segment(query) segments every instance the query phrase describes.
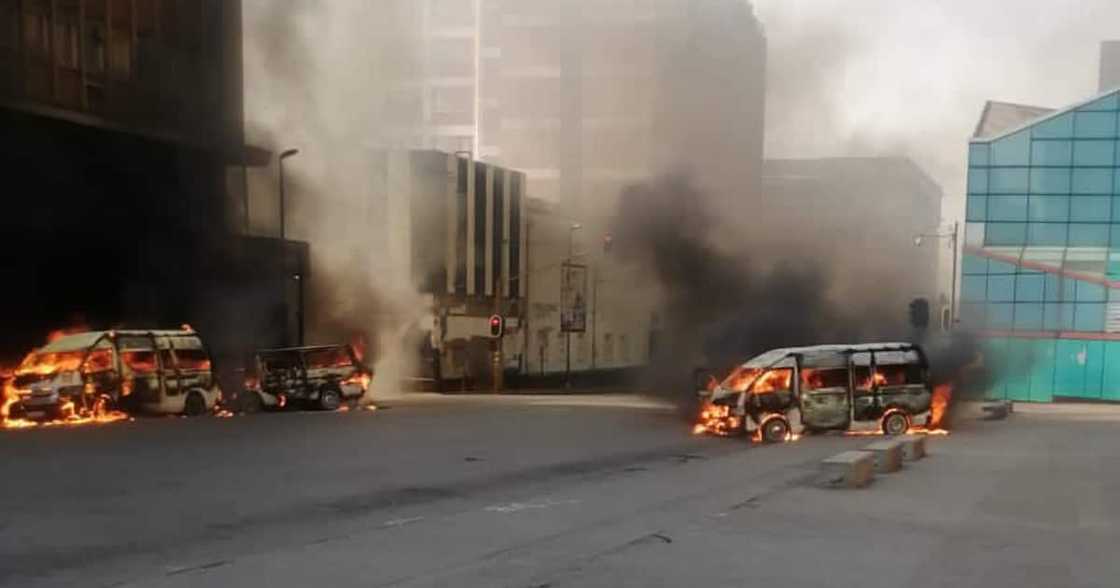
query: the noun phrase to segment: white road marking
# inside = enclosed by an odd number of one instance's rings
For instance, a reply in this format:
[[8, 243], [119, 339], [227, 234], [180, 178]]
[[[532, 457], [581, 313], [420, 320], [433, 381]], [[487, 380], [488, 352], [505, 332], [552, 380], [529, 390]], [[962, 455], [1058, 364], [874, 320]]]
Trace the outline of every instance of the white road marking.
[[526, 510], [550, 508], [556, 506], [576, 504], [581, 501], [572, 499], [562, 500], [555, 500], [549, 499], [543, 501], [523, 503], [518, 502], [514, 502], [506, 504], [488, 506], [484, 508], [485, 511], [503, 513], [513, 513]]

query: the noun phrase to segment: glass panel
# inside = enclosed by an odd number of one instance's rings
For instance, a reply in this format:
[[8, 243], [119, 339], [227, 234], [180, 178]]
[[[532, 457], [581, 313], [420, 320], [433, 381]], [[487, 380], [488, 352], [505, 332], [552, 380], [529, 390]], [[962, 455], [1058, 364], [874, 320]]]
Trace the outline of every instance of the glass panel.
[[1049, 166], [1069, 166], [1072, 162], [1072, 142], [1067, 140], [1035, 140], [1032, 146], [1032, 164], [1038, 166], [1038, 165]]
[[1041, 302], [1043, 298], [1044, 278], [1043, 274], [1021, 274], [1016, 277], [1015, 296], [1016, 302]]
[[1066, 299], [1063, 296], [1063, 279], [1060, 275], [1054, 274], [1044, 274], [1045, 301], [1061, 301]]
[[1111, 192], [1113, 180], [1113, 170], [1110, 168], [1103, 169], [1099, 168], [1086, 168], [1088, 169], [1074, 168], [1072, 175], [1072, 190], [1074, 193], [1091, 194], [1108, 194]]
[[969, 149], [969, 166], [985, 166], [989, 165], [990, 157], [990, 146], [985, 143], [971, 143]]
[[1066, 246], [1068, 225], [1064, 223], [1031, 223], [1030, 227], [1029, 244], [1040, 246]]
[[1038, 303], [1017, 303], [1014, 308], [1014, 330], [1041, 330], [1043, 327], [1043, 305]]
[[1075, 305], [1076, 307], [1074, 319], [1074, 330], [1079, 331], [1104, 331], [1104, 326], [1105, 304], [1082, 304], [1080, 303]]
[[1071, 224], [1069, 230], [1069, 239], [1068, 243], [1070, 247], [1106, 247], [1108, 244], [1109, 232], [1109, 225], [1105, 224]]
[[1110, 247], [1114, 249], [1120, 249], [1120, 225], [1114, 224], [1110, 226]]
[[1024, 166], [1030, 164], [1030, 138], [1029, 129], [992, 142], [991, 147], [991, 166]]
[[[1027, 168], [994, 168], [990, 170], [989, 185], [989, 193], [1023, 193], [1027, 192], [1028, 184], [1028, 172]], [[1067, 174], [1068, 179], [1068, 169]]]
[[965, 253], [962, 257], [962, 274], [987, 274], [987, 258]]
[[1073, 134], [1073, 117], [1072, 113], [1065, 113], [1035, 125], [1033, 129], [1033, 136], [1037, 138], [1070, 138]]
[[1032, 168], [1030, 176], [1030, 189], [1032, 193], [1043, 194], [1051, 193], [1058, 194], [1070, 193], [1071, 177], [1071, 170], [1067, 168]]
[[988, 207], [989, 220], [1000, 221], [1024, 221], [1027, 217], [1027, 198], [1024, 194], [1014, 196], [993, 196], [989, 197], [989, 209]]
[[1075, 196], [1071, 197], [1070, 220], [1074, 221], [1091, 222], [1104, 222], [1110, 220], [1110, 208], [1112, 198], [1107, 196]]
[[986, 228], [984, 223], [966, 222], [965, 243], [967, 245], [979, 247], [984, 245]]
[[[1120, 196], [1112, 198], [1112, 221], [1116, 222], [1120, 220]], [[1113, 240], [1113, 243], [1120, 243], [1120, 241]]]
[[1075, 136], [1082, 138], [1112, 138], [1116, 137], [1117, 116], [1115, 112], [1079, 112], [1075, 114]]
[[[988, 274], [1012, 274], [1016, 273], [1017, 268], [1015, 264], [993, 259], [989, 261], [989, 265]], [[1017, 259], [1019, 256], [1019, 251], [1008, 251], [1006, 252], [1000, 252], [1006, 255], [1011, 256]]]
[[1044, 330], [1068, 330], [1072, 329], [1073, 323], [1073, 305], [1062, 303], [1048, 303], [1044, 305]]
[[995, 275], [988, 277], [986, 298], [990, 301], [995, 301], [1000, 302], [1005, 301], [1009, 302], [1014, 301], [1015, 275]]
[[1120, 105], [1118, 98], [1120, 95], [1112, 93], [1077, 109], [1079, 111], [1108, 111], [1117, 110]]
[[1032, 221], [1059, 221], [1064, 222], [1069, 220], [1069, 196], [1037, 196], [1031, 195], [1029, 203], [1029, 219]]
[[987, 245], [1000, 246], [1023, 245], [1026, 240], [1026, 223], [1012, 223], [1000, 222], [1000, 223], [987, 223], [985, 242]]
[[1115, 158], [1115, 141], [1109, 140], [1079, 140], [1074, 142], [1073, 161], [1075, 166], [1113, 166]]
[[986, 305], [982, 303], [962, 302], [959, 307], [959, 318], [962, 323], [969, 326], [980, 327], [984, 327], [985, 315], [985, 309]]
[[981, 275], [964, 275], [961, 279], [961, 299], [967, 301], [982, 301], [986, 300], [987, 276]]
[[1013, 304], [1007, 303], [1001, 303], [997, 304], [989, 304], [986, 310], [988, 328], [993, 329], [1008, 329], [1012, 328], [1013, 324], [1012, 320], [1013, 316]]
[[967, 198], [966, 213], [966, 220], [975, 221], [982, 221], [986, 220], [987, 197], [980, 195], [969, 195]]
[[988, 169], [970, 169], [968, 173], [968, 193], [973, 194], [978, 193], [982, 194], [988, 191]]
[[[1023, 262], [1055, 270], [1061, 268], [1066, 251], [1064, 247], [1030, 247], [1025, 249], [1022, 258]], [[1024, 268], [1024, 272], [1029, 271]]]
[[1077, 295], [1076, 300], [1079, 302], [1105, 302], [1106, 298], [1106, 288], [1102, 285], [1078, 280], [1076, 286], [1076, 291]]

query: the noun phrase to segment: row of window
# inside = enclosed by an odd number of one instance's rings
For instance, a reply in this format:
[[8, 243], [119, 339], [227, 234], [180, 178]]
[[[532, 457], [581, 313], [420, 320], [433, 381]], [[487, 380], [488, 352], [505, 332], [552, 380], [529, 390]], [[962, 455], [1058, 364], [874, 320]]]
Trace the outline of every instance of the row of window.
[[1060, 302], [1107, 302], [1108, 288], [1099, 284], [1066, 278], [1053, 274], [1033, 274], [987, 275], [962, 275], [961, 280], [961, 300], [971, 302]]
[[961, 303], [960, 312], [961, 320], [965, 325], [1002, 330], [1035, 331], [1042, 330], [1100, 332], [1104, 330], [1107, 305], [1102, 303], [976, 303]]
[[1060, 195], [1019, 195], [968, 196], [966, 208], [966, 221], [989, 221], [1076, 222], [1120, 222], [1120, 196], [1098, 195], [1080, 195], [1076, 196]]
[[968, 171], [968, 191], [969, 195], [978, 194], [1120, 194], [1120, 174], [1115, 173], [1116, 167], [1028, 167], [982, 168], [973, 167]]
[[[1028, 152], [1009, 155], [999, 148], [1005, 140], [997, 141], [991, 144], [973, 144], [970, 149], [970, 167], [1017, 167], [1029, 165], [1040, 166], [1112, 166], [1120, 164], [1120, 152], [1117, 148], [1117, 141], [1111, 139], [1036, 139], [1031, 141]], [[993, 156], [989, 157], [984, 155], [990, 148]]]
[[966, 243], [976, 246], [1003, 247], [1026, 246], [1053, 247], [1088, 247], [1103, 248], [1111, 246], [1120, 248], [1120, 224], [1094, 223], [1038, 222], [997, 222], [977, 223], [969, 222], [966, 229]]

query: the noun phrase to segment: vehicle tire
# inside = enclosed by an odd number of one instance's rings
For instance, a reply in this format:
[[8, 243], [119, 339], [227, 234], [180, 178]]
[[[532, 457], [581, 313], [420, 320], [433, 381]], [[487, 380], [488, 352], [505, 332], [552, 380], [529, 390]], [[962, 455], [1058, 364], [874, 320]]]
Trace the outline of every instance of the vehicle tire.
[[319, 406], [322, 410], [329, 411], [337, 410], [341, 404], [342, 400], [341, 393], [336, 389], [332, 387], [328, 387], [321, 390], [319, 396]]
[[790, 429], [788, 422], [784, 418], [774, 417], [764, 421], [762, 428], [762, 440], [766, 443], [780, 443], [785, 441], [789, 435]]
[[205, 400], [201, 394], [196, 391], [188, 393], [185, 401], [183, 413], [187, 416], [199, 416], [205, 413], [207, 409]]
[[881, 425], [883, 431], [886, 435], [893, 436], [905, 434], [910, 429], [910, 420], [907, 414], [900, 410], [891, 410], [883, 417]]
[[245, 413], [255, 413], [263, 411], [263, 401], [258, 393], [251, 391], [244, 391], [242, 400], [241, 401], [241, 411]]

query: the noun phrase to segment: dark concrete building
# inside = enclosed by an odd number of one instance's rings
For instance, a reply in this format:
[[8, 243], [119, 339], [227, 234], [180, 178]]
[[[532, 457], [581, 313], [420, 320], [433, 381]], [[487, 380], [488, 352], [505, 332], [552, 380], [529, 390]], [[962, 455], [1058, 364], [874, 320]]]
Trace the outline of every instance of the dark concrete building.
[[41, 343], [46, 330], [78, 323], [105, 329], [117, 326], [166, 327], [188, 322], [203, 332], [218, 354], [234, 354], [247, 345], [291, 343], [298, 335], [300, 280], [307, 272], [307, 245], [244, 235], [245, 166], [267, 162], [270, 153], [243, 145], [241, 9], [239, 0], [0, 0], [0, 177], [4, 177], [4, 215], [0, 215], [0, 249], [8, 294], [0, 311], [5, 330], [0, 352], [6, 358]]

